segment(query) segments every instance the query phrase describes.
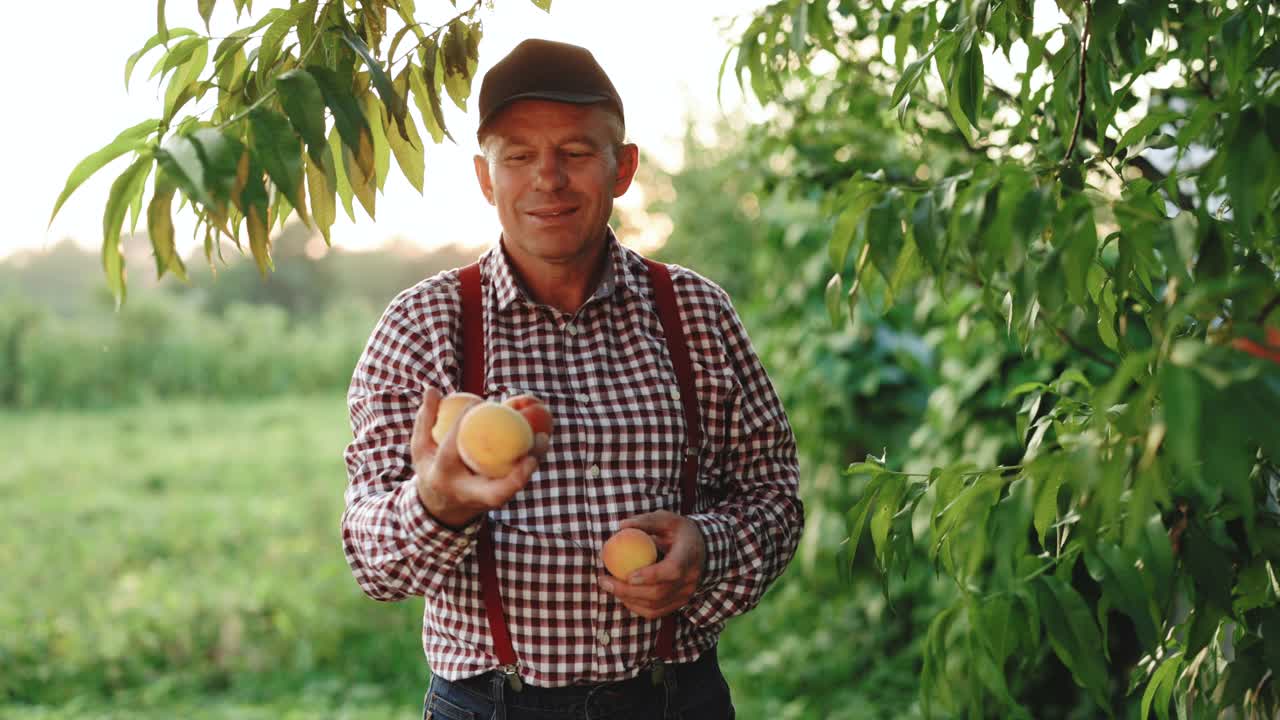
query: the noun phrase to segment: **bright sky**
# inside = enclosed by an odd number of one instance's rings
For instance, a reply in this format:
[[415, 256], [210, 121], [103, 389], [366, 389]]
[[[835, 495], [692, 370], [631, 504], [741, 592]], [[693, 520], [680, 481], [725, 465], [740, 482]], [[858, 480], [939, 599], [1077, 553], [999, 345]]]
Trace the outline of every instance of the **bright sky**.
[[[764, 0], [651, 0], [637, 4], [596, 0], [554, 0], [549, 16], [527, 0], [497, 0], [495, 12], [486, 14], [479, 69], [467, 115], [445, 100], [447, 124], [460, 145], [427, 146], [425, 196], [419, 196], [393, 164], [384, 193], [378, 197], [376, 223], [355, 203], [357, 222], [353, 225], [340, 208], [333, 232], [335, 246], [366, 249], [398, 236], [428, 246], [440, 243], [489, 245], [499, 233], [496, 218], [476, 187], [470, 158], [474, 152], [474, 102], [481, 74], [525, 37], [541, 37], [575, 43], [589, 48], [610, 75], [625, 104], [629, 138], [670, 169], [679, 162], [679, 141], [690, 113], [706, 123], [720, 111], [715, 99], [718, 67], [728, 45], [723, 22], [756, 9]], [[123, 85], [124, 63], [155, 31], [155, 0], [118, 0], [114, 2], [30, 3], [23, 5], [23, 32], [12, 32], [0, 47], [0, 66], [4, 67], [6, 109], [0, 119], [7, 140], [6, 169], [0, 176], [5, 232], [0, 235], [0, 259], [20, 249], [46, 247], [68, 236], [89, 248], [101, 247], [101, 218], [110, 183], [127, 164], [127, 156], [106, 167], [77, 190], [47, 230], [49, 213], [73, 166], [128, 127], [160, 113], [162, 89], [145, 81], [160, 52], [154, 51], [137, 63], [128, 94]], [[193, 0], [168, 0], [168, 26], [204, 30]], [[236, 27], [231, 0], [219, 0], [211, 26], [218, 37]], [[418, 0], [419, 13], [452, 14], [452, 7], [442, 0]], [[194, 220], [187, 213], [175, 219], [179, 240], [190, 240]], [[730, 110], [742, 103], [734, 81], [725, 82], [724, 103]], [[256, 0], [255, 17], [286, 1]], [[628, 194], [622, 204], [638, 202]]]

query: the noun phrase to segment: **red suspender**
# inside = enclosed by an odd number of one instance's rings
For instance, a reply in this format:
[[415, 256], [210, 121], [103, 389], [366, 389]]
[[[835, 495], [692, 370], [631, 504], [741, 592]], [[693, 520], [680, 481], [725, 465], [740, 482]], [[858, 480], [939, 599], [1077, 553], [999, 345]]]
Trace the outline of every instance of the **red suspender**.
[[[483, 325], [483, 312], [480, 269], [478, 262], [463, 267], [459, 272], [461, 284], [462, 314], [462, 390], [484, 397], [484, 381], [486, 365]], [[481, 590], [494, 646], [499, 662], [513, 670], [517, 660], [505, 619], [496, 572], [496, 564], [491, 527], [487, 517], [482, 520], [478, 535], [478, 551]]]
[[[681, 470], [681, 515], [691, 515], [696, 507], [696, 482], [698, 467], [698, 451], [701, 446], [701, 426], [695, 386], [683, 328], [670, 275], [666, 265], [646, 258], [650, 278], [660, 319], [678, 382], [686, 428], [686, 447]], [[662, 618], [655, 654], [658, 658], [667, 662], [673, 656], [674, 614]]]
[[[677, 379], [686, 427], [687, 442], [681, 470], [681, 515], [691, 515], [696, 505], [697, 456], [701, 443], [701, 427], [691, 364], [672, 282], [666, 265], [649, 259], [645, 259], [660, 319]], [[485, 357], [480, 269], [477, 262], [460, 269], [462, 309], [462, 390], [484, 397]], [[506, 623], [498, 584], [491, 526], [486, 517], [482, 522], [478, 536], [478, 555], [482, 594], [496, 654], [505, 671], [514, 672], [517, 658]], [[669, 660], [673, 655], [674, 631], [674, 615], [668, 615], [661, 622], [655, 653], [660, 660]]]

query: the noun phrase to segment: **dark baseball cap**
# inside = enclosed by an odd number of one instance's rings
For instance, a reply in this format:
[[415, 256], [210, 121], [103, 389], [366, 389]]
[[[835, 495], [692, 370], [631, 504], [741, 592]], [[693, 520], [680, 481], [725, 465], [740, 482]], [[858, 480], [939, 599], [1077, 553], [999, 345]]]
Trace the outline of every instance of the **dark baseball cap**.
[[621, 99], [606, 73], [587, 49], [571, 44], [541, 39], [528, 39], [520, 43], [506, 56], [486, 72], [481, 83], [479, 98], [480, 128], [497, 112], [511, 102], [522, 99], [541, 99], [578, 104], [604, 103], [610, 106], [625, 123]]

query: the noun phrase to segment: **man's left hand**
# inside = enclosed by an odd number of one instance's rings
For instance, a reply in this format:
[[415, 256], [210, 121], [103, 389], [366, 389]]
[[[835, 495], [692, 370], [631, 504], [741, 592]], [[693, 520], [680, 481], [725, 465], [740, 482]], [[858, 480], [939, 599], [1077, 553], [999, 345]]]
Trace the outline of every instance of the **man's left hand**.
[[633, 612], [648, 619], [658, 619], [683, 607], [693, 595], [703, 572], [706, 555], [705, 541], [698, 526], [689, 518], [667, 511], [659, 511], [636, 516], [622, 521], [619, 528], [636, 528], [648, 533], [654, 540], [663, 557], [659, 562], [635, 571], [624, 581], [602, 574], [600, 578], [601, 586], [616, 597]]

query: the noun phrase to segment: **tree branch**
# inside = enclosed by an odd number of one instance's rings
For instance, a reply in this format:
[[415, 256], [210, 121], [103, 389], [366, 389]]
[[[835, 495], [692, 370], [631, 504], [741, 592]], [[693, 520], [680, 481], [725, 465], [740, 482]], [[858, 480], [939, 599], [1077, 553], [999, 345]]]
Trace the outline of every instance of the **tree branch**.
[[1079, 68], [1077, 109], [1075, 117], [1070, 141], [1063, 159], [1064, 163], [1068, 162], [1074, 153], [1083, 119], [1086, 99], [1087, 52], [1087, 45], [1090, 34], [1092, 21], [1092, 9], [1091, 0], [1084, 0], [1086, 11], [1085, 25], [1081, 37], [1078, 56], [1079, 60]]
[[1108, 359], [1100, 355], [1090, 348], [1082, 345], [1071, 336], [1059, 328], [1045, 317], [1044, 319], [1046, 324], [1061, 340], [1065, 342], [1077, 351], [1106, 366], [1114, 370], [1118, 367], [1115, 362]]
[[1280, 294], [1277, 294], [1261, 309], [1256, 318], [1255, 322], [1259, 325], [1263, 325], [1272, 312], [1280, 305]]

